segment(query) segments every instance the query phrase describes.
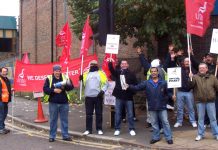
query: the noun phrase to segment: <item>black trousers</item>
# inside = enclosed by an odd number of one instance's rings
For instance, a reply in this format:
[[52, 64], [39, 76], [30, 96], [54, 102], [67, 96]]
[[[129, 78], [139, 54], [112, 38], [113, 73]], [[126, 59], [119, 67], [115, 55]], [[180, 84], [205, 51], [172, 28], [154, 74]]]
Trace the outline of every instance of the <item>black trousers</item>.
[[96, 130], [99, 131], [97, 130], [102, 130], [102, 125], [103, 117], [102, 112], [103, 114], [103, 99], [95, 97], [86, 97], [85, 100], [86, 116], [86, 130], [87, 130], [92, 133], [93, 116], [93, 113], [95, 109], [96, 123]]

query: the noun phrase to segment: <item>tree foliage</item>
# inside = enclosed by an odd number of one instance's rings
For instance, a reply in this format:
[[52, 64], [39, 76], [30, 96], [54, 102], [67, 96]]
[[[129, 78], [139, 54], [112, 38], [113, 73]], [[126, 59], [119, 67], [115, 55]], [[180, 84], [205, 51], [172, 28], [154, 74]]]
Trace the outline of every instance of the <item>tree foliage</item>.
[[[149, 48], [152, 48], [152, 41], [154, 40], [158, 41], [161, 37], [168, 37], [167, 40], [172, 42], [178, 46], [181, 46], [181, 42], [180, 39], [185, 36], [186, 31], [185, 20], [185, 11], [184, 0], [115, 0], [115, 33], [120, 35], [123, 43], [127, 44], [127, 37], [133, 37], [137, 39], [133, 46], [144, 46], [146, 42]], [[93, 9], [98, 8], [98, 1], [94, 0], [68, 0], [68, 3], [71, 9], [71, 12], [75, 19], [71, 24], [74, 31], [78, 37], [81, 37], [82, 28], [84, 23], [87, 16]], [[98, 19], [98, 15], [90, 14], [91, 20], [91, 25], [93, 28], [95, 23]], [[94, 32], [96, 30], [94, 27]]]

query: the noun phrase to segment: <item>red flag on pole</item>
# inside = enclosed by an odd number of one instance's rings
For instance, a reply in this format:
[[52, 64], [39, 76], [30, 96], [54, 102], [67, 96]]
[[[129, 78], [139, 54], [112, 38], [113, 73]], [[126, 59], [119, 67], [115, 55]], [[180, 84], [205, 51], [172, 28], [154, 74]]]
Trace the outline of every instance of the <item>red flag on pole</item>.
[[70, 55], [71, 41], [71, 33], [68, 22], [64, 25], [64, 26], [62, 30], [60, 32], [56, 37], [56, 45], [59, 47], [64, 47], [62, 51], [62, 54], [60, 58], [60, 61], [64, 61], [65, 64], [67, 64], [70, 59]]
[[89, 16], [88, 16], [85, 23], [82, 34], [82, 41], [80, 53], [80, 56], [84, 55], [85, 56], [87, 55], [88, 51], [88, 50], [92, 44], [93, 40], [89, 38], [93, 35], [93, 33], [92, 29], [89, 24], [90, 19]]
[[202, 37], [205, 33], [207, 29], [210, 24], [210, 14], [212, 11], [214, 7], [214, 4], [215, 0], [187, 0], [185, 1], [186, 5], [186, 13], [187, 29], [187, 33], [194, 34]]
[[104, 59], [102, 65], [102, 69], [105, 73], [107, 75], [108, 79], [111, 79], [111, 74], [108, 67], [108, 62], [110, 61], [110, 57], [111, 57], [114, 68], [117, 62], [116, 61], [116, 54], [112, 54], [112, 57], [111, 54], [107, 53], [105, 53]]
[[28, 57], [28, 53], [27, 52], [25, 53], [24, 54], [22, 58], [22, 62], [25, 64], [30, 64], [29, 58]]

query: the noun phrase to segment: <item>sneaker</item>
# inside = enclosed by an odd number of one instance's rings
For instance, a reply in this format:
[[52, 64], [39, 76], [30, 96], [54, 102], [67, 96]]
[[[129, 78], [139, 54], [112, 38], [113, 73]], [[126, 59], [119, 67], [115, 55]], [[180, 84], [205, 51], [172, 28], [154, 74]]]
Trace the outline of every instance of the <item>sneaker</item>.
[[138, 120], [135, 116], [133, 119], [135, 122], [138, 121]]
[[196, 128], [197, 126], [196, 122], [193, 122], [192, 125], [192, 127]]
[[122, 122], [125, 123], [126, 123], [126, 119], [122, 119]]
[[6, 134], [10, 132], [10, 130], [6, 129], [2, 129], [4, 130], [0, 130], [0, 134]]
[[163, 134], [163, 128], [160, 129], [160, 134]]
[[199, 141], [203, 139], [203, 137], [199, 135], [195, 138], [195, 141]]
[[54, 142], [56, 140], [53, 138], [49, 138], [49, 142]]
[[135, 136], [136, 134], [134, 130], [130, 130], [130, 132], [129, 132], [131, 136]]
[[172, 110], [174, 110], [174, 107], [168, 104], [167, 103], [167, 107], [166, 105], [167, 109]]
[[167, 143], [169, 144], [173, 144], [173, 140], [168, 140]]
[[90, 131], [86, 130], [83, 134], [83, 135], [87, 135], [90, 134]]
[[177, 123], [174, 124], [175, 129], [176, 128], [180, 126], [182, 126], [182, 124], [177, 122]]
[[215, 138], [215, 140], [217, 140], [218, 142], [218, 134]]
[[114, 135], [115, 136], [116, 136], [120, 135], [120, 131], [119, 130], [115, 130]]
[[98, 135], [103, 135], [103, 131], [102, 130], [98, 130]]
[[70, 137], [66, 137], [68, 138], [63, 138], [64, 141], [72, 141], [72, 138]]
[[148, 128], [152, 127], [151, 123], [146, 122], [148, 123], [146, 123], [146, 128]]

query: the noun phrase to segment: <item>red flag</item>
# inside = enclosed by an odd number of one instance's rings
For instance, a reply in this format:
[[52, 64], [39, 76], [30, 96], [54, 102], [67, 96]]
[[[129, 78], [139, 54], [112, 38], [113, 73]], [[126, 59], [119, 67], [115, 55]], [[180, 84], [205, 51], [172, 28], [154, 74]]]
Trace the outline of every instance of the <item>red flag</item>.
[[67, 64], [66, 61], [67, 63], [70, 59], [70, 55], [71, 41], [71, 33], [68, 22], [64, 25], [64, 26], [62, 30], [60, 32], [56, 37], [56, 45], [59, 47], [64, 47], [62, 51], [62, 56], [61, 54], [60, 60], [65, 62], [65, 64]]
[[70, 55], [68, 54], [68, 50], [65, 49], [67, 48], [63, 48], [62, 53], [62, 54], [59, 59], [59, 60], [63, 65], [67, 65], [70, 60]]
[[28, 57], [28, 53], [27, 52], [25, 53], [24, 54], [22, 58], [22, 62], [25, 64], [30, 64], [29, 58]]
[[93, 32], [91, 26], [90, 28], [89, 21], [90, 20], [89, 16], [88, 16], [85, 23], [83, 30], [82, 37], [82, 41], [80, 53], [80, 57], [82, 55], [86, 56], [88, 51], [88, 50], [92, 44], [93, 40], [89, 38], [93, 35]]
[[214, 4], [215, 0], [186, 0], [186, 13], [187, 29], [187, 33], [194, 34], [202, 37], [205, 33], [207, 29], [210, 24], [210, 14], [212, 11], [214, 7]]
[[[108, 63], [110, 60], [110, 56], [111, 54], [107, 53], [106, 53], [104, 58], [102, 66], [102, 70], [104, 71], [108, 78], [109, 80], [111, 78], [111, 74], [108, 67]], [[112, 57], [112, 61], [114, 68], [115, 66], [117, 61], [116, 60], [116, 54], [112, 54], [112, 55], [111, 59]]]

